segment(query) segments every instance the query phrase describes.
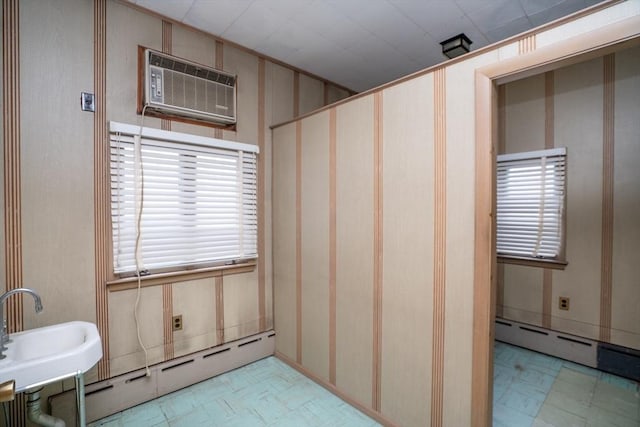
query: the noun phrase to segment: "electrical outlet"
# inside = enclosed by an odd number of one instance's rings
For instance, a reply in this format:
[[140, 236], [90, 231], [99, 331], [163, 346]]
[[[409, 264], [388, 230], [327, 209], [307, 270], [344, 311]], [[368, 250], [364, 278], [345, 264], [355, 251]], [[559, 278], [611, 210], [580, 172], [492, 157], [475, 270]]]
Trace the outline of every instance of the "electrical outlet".
[[182, 330], [183, 326], [182, 319], [182, 315], [177, 315], [172, 317], [172, 329], [173, 331], [177, 331]]
[[570, 298], [568, 297], [559, 297], [559, 309], [562, 310], [569, 310], [570, 306]]

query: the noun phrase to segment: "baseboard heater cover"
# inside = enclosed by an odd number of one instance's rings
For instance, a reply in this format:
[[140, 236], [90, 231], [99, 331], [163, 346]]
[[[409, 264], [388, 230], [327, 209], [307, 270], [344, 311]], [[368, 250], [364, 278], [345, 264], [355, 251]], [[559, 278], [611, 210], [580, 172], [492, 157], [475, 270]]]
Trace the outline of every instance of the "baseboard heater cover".
[[591, 367], [598, 368], [598, 342], [593, 340], [547, 329], [531, 325], [503, 319], [496, 319], [495, 324], [495, 336], [496, 340], [519, 346]]
[[640, 382], [640, 351], [607, 343], [599, 343], [598, 348], [598, 369], [620, 376], [632, 379]]
[[[163, 362], [150, 367], [151, 375], [147, 378], [144, 368], [85, 386], [86, 408], [86, 418], [89, 423], [172, 392], [273, 355], [275, 351], [275, 333], [271, 330], [235, 341]], [[68, 427], [75, 427], [75, 391], [71, 390], [49, 397], [52, 415], [63, 419]]]

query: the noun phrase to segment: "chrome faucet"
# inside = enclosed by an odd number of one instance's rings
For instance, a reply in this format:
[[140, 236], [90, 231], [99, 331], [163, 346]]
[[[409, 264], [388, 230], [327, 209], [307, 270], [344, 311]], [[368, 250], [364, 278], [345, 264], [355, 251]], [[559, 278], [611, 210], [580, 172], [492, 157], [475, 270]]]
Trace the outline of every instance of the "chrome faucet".
[[0, 360], [6, 357], [3, 353], [8, 348], [4, 345], [9, 342], [10, 342], [9, 335], [7, 332], [7, 323], [4, 317], [4, 309], [3, 309], [5, 300], [9, 297], [14, 294], [20, 293], [24, 293], [31, 294], [35, 301], [35, 309], [36, 313], [42, 312], [43, 308], [40, 296], [33, 290], [28, 288], [17, 288], [9, 291], [0, 296], [0, 321], [2, 321], [2, 327], [0, 333]]

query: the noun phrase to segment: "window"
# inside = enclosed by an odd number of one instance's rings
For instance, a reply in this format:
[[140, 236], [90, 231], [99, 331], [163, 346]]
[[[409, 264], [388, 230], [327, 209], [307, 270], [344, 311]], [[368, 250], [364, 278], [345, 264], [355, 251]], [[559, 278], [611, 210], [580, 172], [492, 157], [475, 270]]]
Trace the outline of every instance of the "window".
[[[114, 273], [134, 273], [138, 271], [178, 270], [186, 268], [222, 264], [257, 257], [256, 159], [258, 150], [256, 146], [148, 128], [110, 122], [111, 202]], [[136, 241], [139, 229], [139, 251], [136, 255]]]
[[564, 262], [564, 222], [565, 200], [566, 148], [502, 155], [497, 157], [497, 252], [500, 257], [520, 258]]

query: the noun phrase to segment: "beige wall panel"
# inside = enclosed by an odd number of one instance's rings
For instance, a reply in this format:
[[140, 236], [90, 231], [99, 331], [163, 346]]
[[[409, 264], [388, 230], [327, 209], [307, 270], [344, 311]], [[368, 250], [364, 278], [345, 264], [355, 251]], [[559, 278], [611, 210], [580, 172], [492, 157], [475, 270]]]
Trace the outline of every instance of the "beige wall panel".
[[403, 426], [421, 426], [429, 424], [431, 393], [433, 262], [434, 181], [433, 76], [429, 74], [383, 91], [383, 237], [382, 329], [381, 408], [383, 415]]
[[73, 320], [95, 321], [93, 174], [93, 114], [80, 111], [78, 99], [81, 91], [93, 91], [93, 37], [77, 37], [78, 34], [93, 34], [93, 3], [81, 0], [63, 2], [20, 1], [21, 87], [21, 173], [23, 286], [36, 289], [41, 296], [45, 310], [37, 316], [33, 310], [33, 301], [24, 299], [24, 329]]
[[[224, 138], [252, 144], [258, 144], [258, 58], [225, 43], [224, 47], [223, 70], [237, 75], [237, 132], [223, 131]], [[223, 281], [224, 291], [224, 335], [227, 342], [258, 332], [259, 326], [258, 287], [258, 278], [257, 269], [252, 272], [246, 274], [225, 276]]]
[[182, 315], [183, 326], [182, 330], [173, 332], [174, 348], [174, 355], [177, 357], [217, 345], [216, 320], [215, 278], [208, 278], [200, 280], [176, 283], [172, 285], [172, 300], [173, 316]]
[[571, 39], [577, 39], [593, 30], [608, 26], [638, 15], [640, 12], [640, 4], [635, 1], [624, 1], [612, 5], [595, 13], [581, 17], [565, 23], [559, 26], [552, 26], [546, 30], [536, 34], [536, 44], [538, 49], [563, 41]]
[[329, 378], [329, 355], [328, 351], [329, 339], [329, 114], [327, 110], [302, 121], [302, 228], [302, 364], [313, 373], [326, 380]]
[[271, 81], [267, 91], [268, 97], [268, 101], [266, 105], [270, 106], [270, 120], [266, 121], [271, 125], [282, 123], [293, 118], [293, 98], [294, 72], [287, 68], [267, 61], [267, 69], [270, 69]]
[[[109, 293], [109, 329], [111, 333], [109, 339], [111, 376], [115, 376], [144, 367], [145, 361], [143, 350], [138, 343], [134, 313], [137, 289]], [[164, 359], [163, 308], [162, 286], [154, 286], [141, 289], [141, 293], [138, 310], [140, 333], [144, 345], [148, 351], [149, 364], [159, 363]]]
[[[567, 204], [566, 257], [568, 264], [565, 271], [553, 271], [552, 315], [552, 328], [592, 338], [598, 338], [600, 287], [602, 190], [602, 167], [603, 67], [602, 58], [556, 70], [555, 75], [555, 146], [567, 148]], [[571, 311], [559, 311], [557, 301], [560, 296], [571, 297]]]
[[502, 46], [498, 49], [498, 53], [500, 61], [504, 61], [504, 60], [519, 56], [519, 43], [517, 40], [512, 43]]
[[258, 285], [258, 279], [257, 268], [253, 271], [248, 273], [228, 275], [223, 277], [224, 307], [224, 332], [225, 342], [232, 341], [259, 332]]
[[211, 67], [215, 67], [215, 39], [208, 35], [177, 24], [172, 24], [172, 38], [171, 53], [176, 56], [182, 58], [204, 65]]
[[317, 109], [324, 105], [324, 82], [301, 73], [300, 74], [299, 107], [299, 114], [301, 115]]
[[273, 328], [273, 258], [272, 243], [273, 239], [272, 226], [273, 217], [272, 212], [273, 207], [272, 200], [272, 132], [270, 128], [273, 114], [271, 104], [273, 81], [273, 70], [269, 62], [265, 61], [265, 83], [264, 94], [265, 98], [264, 103], [265, 112], [264, 133], [264, 146], [260, 154], [264, 157], [265, 173], [265, 195], [264, 199], [265, 207], [264, 213], [265, 235], [265, 252], [263, 260], [265, 267], [265, 327], [269, 329]]
[[[215, 40], [211, 37], [203, 33], [195, 31], [183, 26], [176, 24], [172, 24], [172, 39], [171, 54], [181, 58], [211, 67], [215, 66]], [[211, 137], [215, 133], [211, 127], [181, 123], [173, 120], [171, 130], [181, 132]]]
[[265, 195], [264, 199], [265, 207], [265, 252], [263, 261], [265, 266], [265, 327], [269, 329], [273, 328], [273, 237], [272, 226], [273, 222], [272, 183], [272, 169], [273, 161], [272, 132], [270, 128], [273, 118], [273, 105], [272, 107], [274, 70], [270, 62], [265, 61], [264, 68], [265, 72], [264, 103], [265, 113], [264, 132], [264, 146], [260, 155], [264, 156], [265, 172]]
[[613, 254], [612, 329], [612, 341], [618, 344], [640, 349], [640, 289], [639, 285], [640, 269], [640, 188], [640, 120], [640, 61], [640, 47], [616, 53], [615, 131], [614, 184], [614, 229]]
[[237, 75], [237, 128], [235, 132], [227, 131], [223, 132], [225, 139], [254, 144], [257, 144], [258, 132], [257, 126], [258, 122], [258, 58], [246, 52], [230, 46], [224, 43], [224, 71]]
[[335, 102], [346, 98], [349, 97], [349, 93], [347, 90], [331, 85], [329, 85], [328, 92], [328, 103], [330, 104]]
[[[107, 5], [107, 67], [106, 108], [108, 120], [113, 120], [133, 124], [141, 124], [141, 118], [136, 112], [137, 107], [138, 65], [138, 45], [162, 51], [162, 21], [158, 18], [136, 10], [118, 2], [110, 1]], [[144, 126], [160, 128], [160, 120], [147, 116], [144, 120]]]
[[514, 153], [545, 149], [545, 78], [544, 73], [530, 78], [516, 81], [506, 85], [506, 104], [505, 143], [506, 153]]
[[[505, 153], [514, 153], [545, 149], [545, 78], [542, 74], [526, 79], [520, 80], [507, 84], [505, 90]], [[542, 325], [542, 295], [543, 269], [535, 268], [504, 264], [504, 299], [503, 316], [508, 319], [536, 325]]]
[[543, 269], [535, 267], [529, 267], [516, 265], [504, 264], [504, 294], [503, 317], [507, 319], [540, 326], [542, 325], [542, 315]]
[[471, 171], [475, 171], [475, 69], [498, 60], [498, 53], [493, 51], [447, 67], [446, 72], [446, 232], [446, 266], [444, 364], [443, 426], [462, 426], [471, 425], [471, 386], [469, 379], [472, 375], [474, 268], [474, 225], [475, 217], [474, 200], [475, 176]]
[[296, 166], [296, 124], [290, 124], [273, 130], [273, 264], [273, 282], [274, 326], [276, 333], [276, 350], [282, 353], [291, 359], [296, 360]]
[[373, 248], [374, 176], [373, 151], [374, 145], [373, 96], [371, 95], [337, 108], [336, 119], [336, 266], [336, 386], [348, 395], [366, 404], [370, 402], [372, 390], [373, 308]]

